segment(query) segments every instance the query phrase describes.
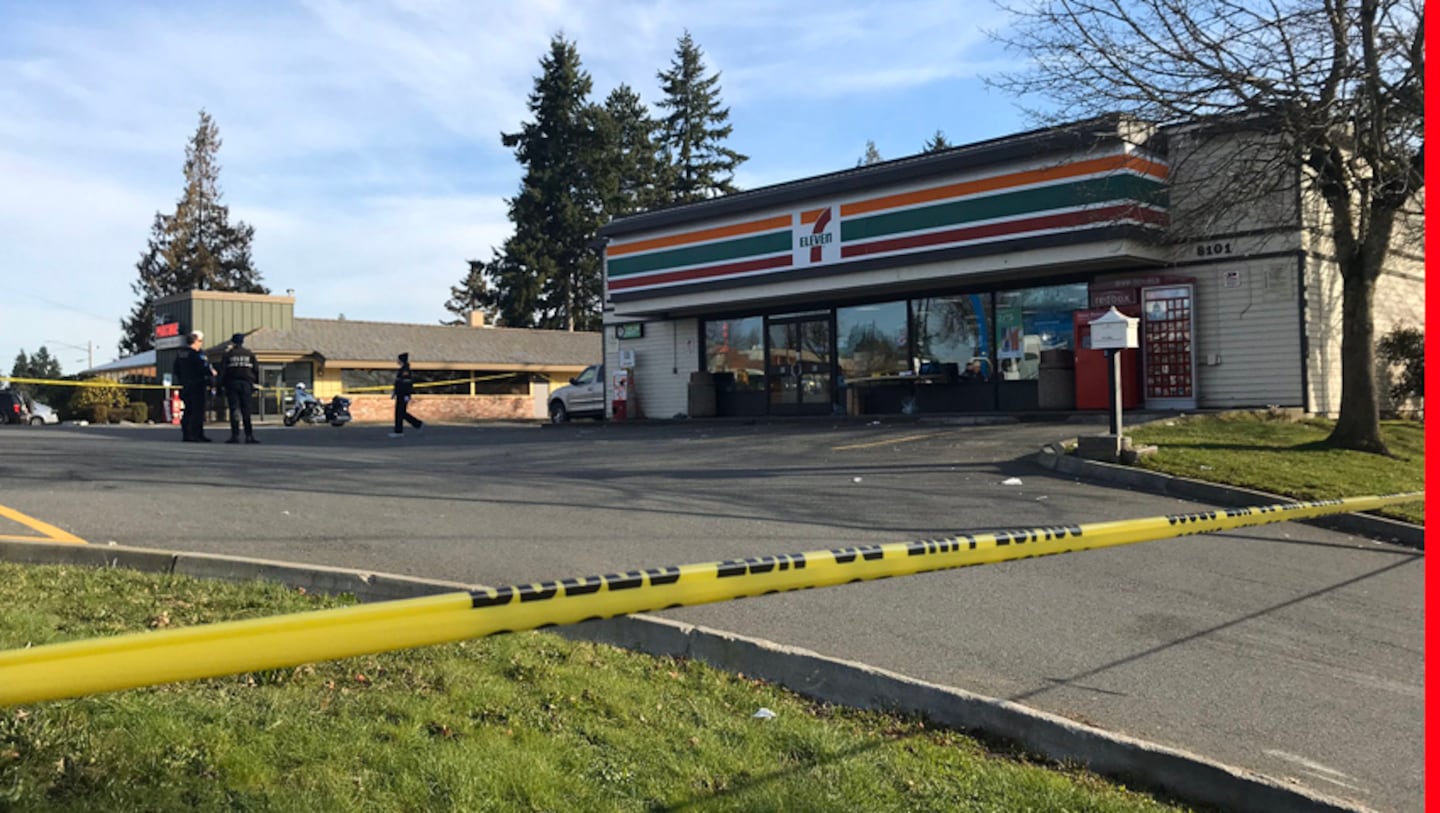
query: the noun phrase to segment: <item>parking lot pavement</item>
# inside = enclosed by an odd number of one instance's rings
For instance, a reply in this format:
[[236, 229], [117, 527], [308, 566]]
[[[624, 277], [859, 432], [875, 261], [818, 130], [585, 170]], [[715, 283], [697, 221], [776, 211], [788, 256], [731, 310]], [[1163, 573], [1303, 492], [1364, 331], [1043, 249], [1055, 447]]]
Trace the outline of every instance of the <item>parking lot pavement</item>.
[[[389, 441], [385, 427], [264, 427], [261, 446], [180, 444], [173, 428], [11, 427], [0, 433], [0, 503], [89, 541], [260, 557], [498, 585], [682, 563], [942, 536], [961, 531], [1091, 522], [1195, 510], [1196, 504], [1057, 478], [1027, 459], [1042, 444], [1078, 434], [1070, 424], [811, 421], [792, 423], [708, 423], [434, 426], [422, 434]], [[1287, 524], [665, 612], [666, 617], [786, 643], [1027, 705], [1220, 760], [1383, 810], [1420, 810], [1423, 801], [1423, 554], [1329, 531]]]

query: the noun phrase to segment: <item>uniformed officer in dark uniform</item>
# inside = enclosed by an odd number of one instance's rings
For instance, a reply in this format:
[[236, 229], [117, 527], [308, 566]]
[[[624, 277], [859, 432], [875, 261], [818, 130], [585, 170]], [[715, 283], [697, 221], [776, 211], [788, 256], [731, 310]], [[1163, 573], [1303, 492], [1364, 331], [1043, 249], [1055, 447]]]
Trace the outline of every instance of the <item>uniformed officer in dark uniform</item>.
[[197, 330], [188, 334], [189, 346], [180, 350], [172, 365], [172, 375], [179, 385], [183, 411], [181, 419], [182, 442], [208, 442], [212, 441], [204, 433], [205, 400], [208, 392], [214, 385], [214, 372], [202, 347], [204, 333]]
[[225, 356], [221, 373], [221, 382], [226, 394], [230, 414], [231, 436], [226, 442], [232, 444], [239, 443], [242, 419], [246, 443], [260, 443], [254, 436], [251, 420], [252, 396], [259, 383], [259, 367], [255, 354], [243, 345], [245, 334], [237, 333], [232, 336], [231, 345]]
[[403, 437], [404, 425], [406, 421], [418, 431], [423, 429], [423, 422], [408, 413], [408, 404], [413, 396], [414, 386], [413, 374], [409, 362], [408, 352], [398, 354], [397, 358], [399, 365], [391, 398], [395, 399], [394, 420], [394, 431], [389, 435], [390, 439]]

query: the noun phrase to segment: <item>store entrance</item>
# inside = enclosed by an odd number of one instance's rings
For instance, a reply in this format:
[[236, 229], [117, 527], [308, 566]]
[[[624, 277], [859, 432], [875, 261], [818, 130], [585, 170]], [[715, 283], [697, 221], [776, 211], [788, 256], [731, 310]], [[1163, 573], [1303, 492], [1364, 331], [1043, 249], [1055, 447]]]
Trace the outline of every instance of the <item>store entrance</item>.
[[831, 317], [826, 314], [769, 319], [767, 332], [768, 346], [766, 376], [769, 393], [769, 412], [774, 415], [806, 415], [829, 414], [834, 400], [832, 367], [833, 363]]

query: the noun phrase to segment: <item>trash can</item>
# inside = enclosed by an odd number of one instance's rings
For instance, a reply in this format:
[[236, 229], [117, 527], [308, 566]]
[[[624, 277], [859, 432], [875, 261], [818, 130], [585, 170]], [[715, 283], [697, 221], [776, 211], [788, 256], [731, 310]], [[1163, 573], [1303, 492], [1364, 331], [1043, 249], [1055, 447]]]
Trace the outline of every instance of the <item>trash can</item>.
[[688, 386], [687, 411], [688, 416], [692, 418], [712, 417], [716, 416], [717, 398], [717, 392], [714, 374], [707, 371], [696, 371], [691, 373]]
[[1075, 363], [1073, 350], [1065, 349], [1042, 350], [1040, 357], [1038, 376], [1038, 408], [1044, 410], [1071, 410], [1075, 408]]

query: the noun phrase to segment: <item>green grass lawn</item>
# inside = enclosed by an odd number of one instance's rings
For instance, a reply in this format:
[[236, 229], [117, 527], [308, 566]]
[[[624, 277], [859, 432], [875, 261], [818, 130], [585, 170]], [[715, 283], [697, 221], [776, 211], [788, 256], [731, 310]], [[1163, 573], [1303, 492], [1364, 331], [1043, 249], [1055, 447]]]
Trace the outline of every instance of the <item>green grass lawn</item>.
[[[1324, 444], [1334, 422], [1326, 419], [1291, 420], [1254, 413], [1237, 412], [1160, 420], [1127, 431], [1136, 444], [1156, 444], [1160, 452], [1142, 458], [1139, 466], [1168, 474], [1255, 489], [1301, 499], [1322, 499], [1424, 490], [1424, 425], [1415, 421], [1383, 421], [1381, 433], [1393, 457], [1335, 449]], [[1419, 501], [1380, 510], [1381, 514], [1419, 524], [1424, 524], [1424, 503]]]
[[[777, 687], [691, 662], [647, 657], [605, 646], [568, 642], [552, 634], [527, 633], [409, 651], [0, 710], [0, 811], [479, 811], [483, 810], [1002, 811], [1148, 811], [1177, 809], [1081, 771], [1039, 763], [913, 719], [840, 709], [806, 701]], [[258, 583], [241, 585], [119, 571], [0, 564], [0, 649], [141, 630], [271, 615], [349, 603]], [[752, 718], [762, 706], [777, 712], [774, 720]]]

